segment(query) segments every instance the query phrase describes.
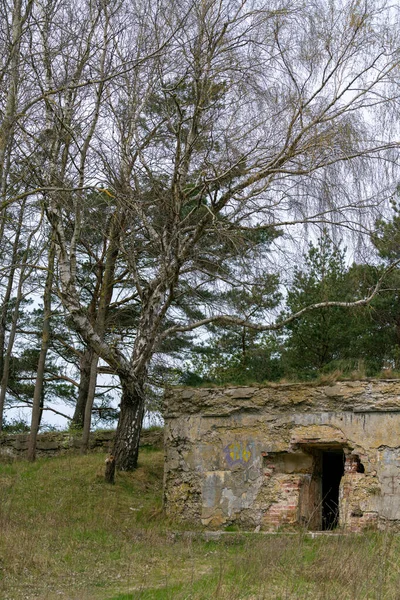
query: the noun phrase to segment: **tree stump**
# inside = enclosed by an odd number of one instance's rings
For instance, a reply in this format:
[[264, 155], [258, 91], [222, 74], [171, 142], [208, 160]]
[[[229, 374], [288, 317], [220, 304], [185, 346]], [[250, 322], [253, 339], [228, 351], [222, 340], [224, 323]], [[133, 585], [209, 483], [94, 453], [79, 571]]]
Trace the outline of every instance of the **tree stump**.
[[106, 458], [105, 463], [105, 479], [106, 483], [113, 484], [115, 483], [115, 459], [113, 455], [110, 455]]

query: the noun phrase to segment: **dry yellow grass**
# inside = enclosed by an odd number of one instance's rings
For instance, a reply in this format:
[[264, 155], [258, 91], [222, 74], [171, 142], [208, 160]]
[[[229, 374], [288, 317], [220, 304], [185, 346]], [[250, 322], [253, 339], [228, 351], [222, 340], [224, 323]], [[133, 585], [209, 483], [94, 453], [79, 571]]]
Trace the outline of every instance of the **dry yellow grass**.
[[205, 541], [199, 537], [179, 534], [179, 525], [166, 520], [161, 510], [162, 482], [162, 452], [142, 451], [139, 469], [131, 474], [119, 474], [115, 486], [107, 486], [102, 479], [104, 456], [97, 454], [85, 456], [75, 455], [39, 460], [34, 466], [22, 461], [0, 465], [0, 596], [1, 600], [163, 600], [348, 600], [400, 600], [400, 539], [396, 536], [383, 533], [358, 536], [331, 536], [312, 539], [302, 534], [269, 536], [241, 533], [227, 535], [218, 541]]

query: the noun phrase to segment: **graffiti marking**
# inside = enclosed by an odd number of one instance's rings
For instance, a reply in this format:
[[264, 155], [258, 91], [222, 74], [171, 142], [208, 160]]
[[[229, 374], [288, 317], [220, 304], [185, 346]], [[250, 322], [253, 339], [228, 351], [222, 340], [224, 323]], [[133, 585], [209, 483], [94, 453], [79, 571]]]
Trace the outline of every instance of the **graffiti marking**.
[[251, 451], [249, 447], [251, 445], [240, 442], [233, 442], [227, 446], [224, 450], [227, 462], [231, 466], [237, 464], [241, 464], [248, 463], [251, 457]]

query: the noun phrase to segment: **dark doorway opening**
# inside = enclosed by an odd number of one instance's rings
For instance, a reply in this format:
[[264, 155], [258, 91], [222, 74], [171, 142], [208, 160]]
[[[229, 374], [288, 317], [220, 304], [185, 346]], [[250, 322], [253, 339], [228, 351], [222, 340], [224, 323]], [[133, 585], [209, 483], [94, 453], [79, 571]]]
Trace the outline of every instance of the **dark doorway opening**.
[[322, 452], [322, 530], [331, 530], [337, 527], [339, 518], [339, 489], [340, 481], [344, 473], [344, 463], [345, 459], [343, 451], [338, 451]]

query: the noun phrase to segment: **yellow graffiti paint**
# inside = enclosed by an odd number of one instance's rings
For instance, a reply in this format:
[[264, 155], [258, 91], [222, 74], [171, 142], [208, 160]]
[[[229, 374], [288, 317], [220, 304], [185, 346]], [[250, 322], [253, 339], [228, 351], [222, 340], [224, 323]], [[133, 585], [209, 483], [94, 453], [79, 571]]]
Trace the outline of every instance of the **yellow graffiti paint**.
[[251, 452], [248, 450], [247, 446], [245, 446], [242, 453], [244, 462], [248, 462], [251, 456]]
[[237, 461], [242, 461], [247, 463], [251, 457], [251, 453], [247, 446], [248, 445], [243, 444], [239, 442], [234, 442], [236, 443], [232, 443], [228, 446], [229, 454], [230, 458], [232, 462]]

